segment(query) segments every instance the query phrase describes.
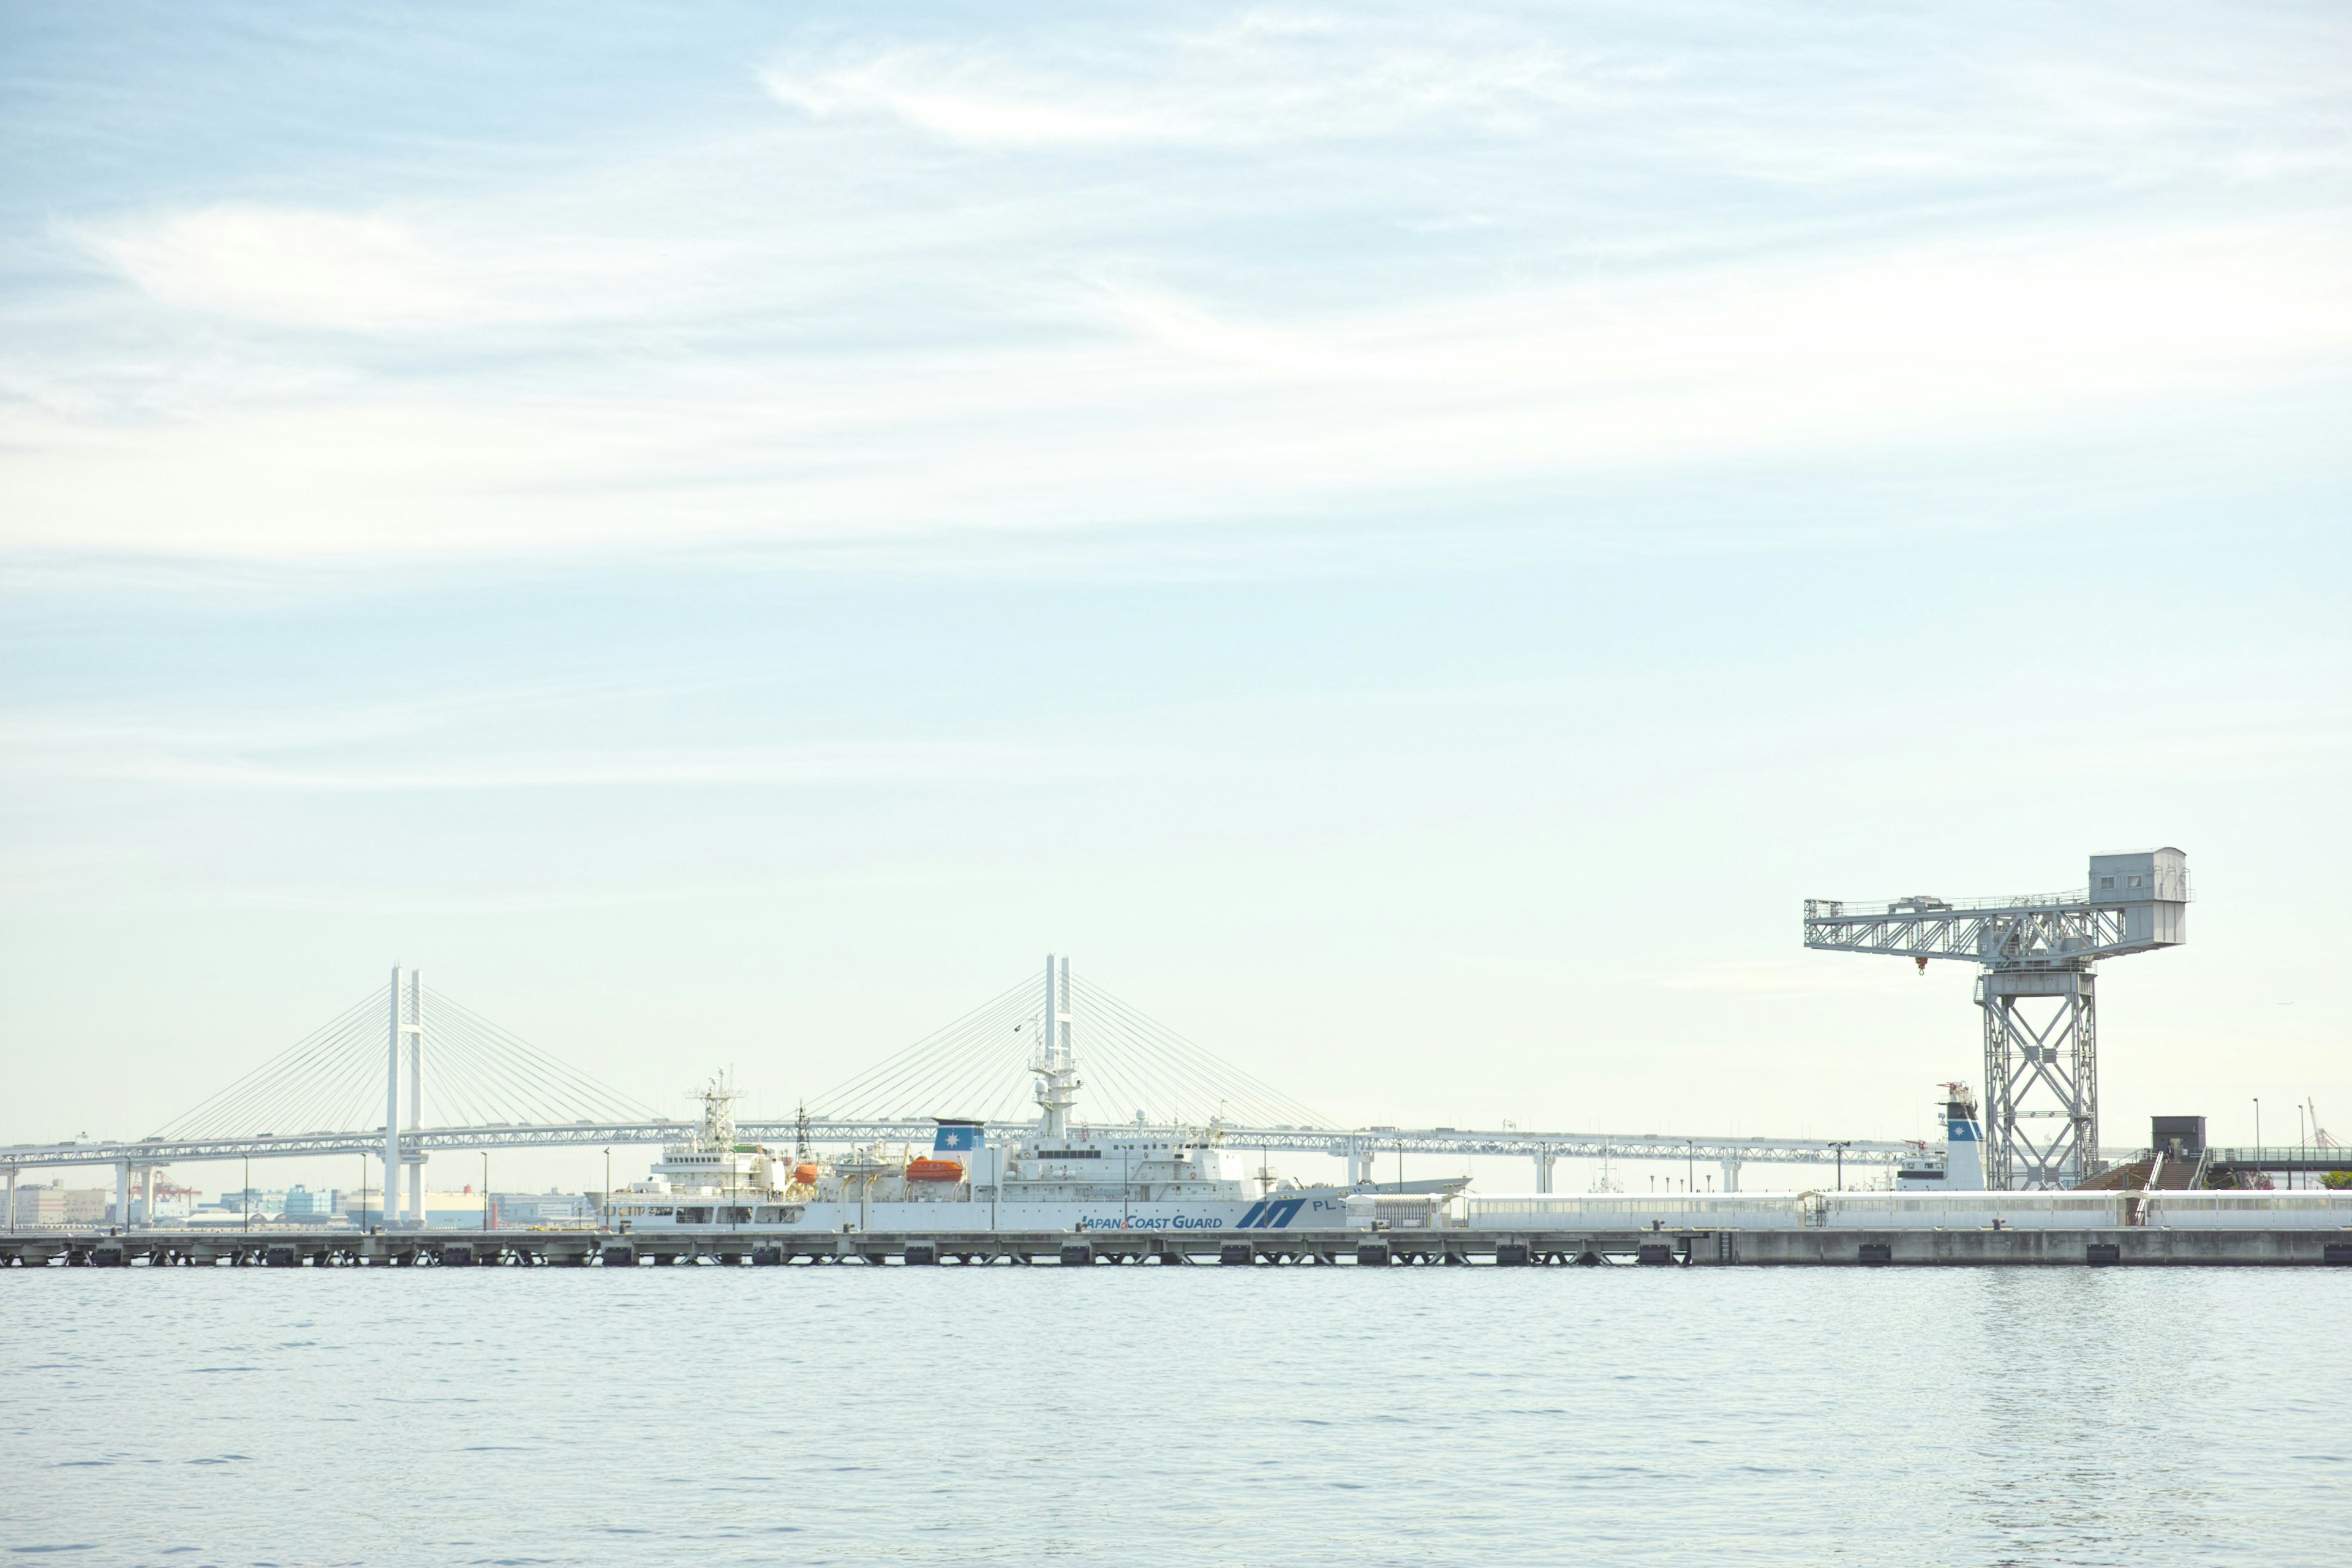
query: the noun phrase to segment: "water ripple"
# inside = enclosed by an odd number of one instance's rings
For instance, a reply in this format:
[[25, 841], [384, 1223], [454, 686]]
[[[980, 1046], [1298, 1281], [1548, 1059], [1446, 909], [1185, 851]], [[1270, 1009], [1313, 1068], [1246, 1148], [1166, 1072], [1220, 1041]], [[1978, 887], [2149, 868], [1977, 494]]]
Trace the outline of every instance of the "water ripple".
[[[357, 1271], [298, 1294], [266, 1272], [206, 1279], [159, 1313], [111, 1272], [54, 1270], [18, 1279], [0, 1427], [16, 1452], [49, 1455], [39, 1484], [8, 1490], [8, 1533], [13, 1552], [104, 1563], [701, 1563], [741, 1560], [788, 1535], [793, 1567], [1129, 1563], [1455, 1564], [1537, 1562], [1958, 1564], [2325, 1561], [2352, 1531], [2351, 1446], [2334, 1413], [2352, 1404], [2352, 1358], [2315, 1352], [2316, 1327], [2352, 1319], [2352, 1275], [2273, 1272], [1425, 1270], [1361, 1279], [1344, 1270], [674, 1270], [617, 1283], [562, 1272], [451, 1271], [424, 1315], [394, 1293], [415, 1281]], [[244, 1346], [251, 1364], [190, 1366], [179, 1345]], [[113, 1468], [138, 1466], [134, 1507]]]

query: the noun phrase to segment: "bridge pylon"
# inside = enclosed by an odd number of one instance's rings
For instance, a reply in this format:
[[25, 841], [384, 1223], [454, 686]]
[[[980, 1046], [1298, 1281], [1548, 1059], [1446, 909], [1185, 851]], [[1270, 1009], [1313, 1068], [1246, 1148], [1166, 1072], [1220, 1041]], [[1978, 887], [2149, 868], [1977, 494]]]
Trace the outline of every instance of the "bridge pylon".
[[[424, 993], [420, 970], [392, 969], [389, 1001], [383, 1187], [384, 1228], [422, 1228], [425, 1222], [423, 1166], [425, 1157], [415, 1135], [422, 1128], [422, 1061], [424, 1051]], [[401, 1081], [404, 1064], [408, 1071], [407, 1124], [411, 1136], [404, 1143], [401, 1136]], [[404, 1166], [407, 1178], [407, 1208], [404, 1223], [398, 1215]]]

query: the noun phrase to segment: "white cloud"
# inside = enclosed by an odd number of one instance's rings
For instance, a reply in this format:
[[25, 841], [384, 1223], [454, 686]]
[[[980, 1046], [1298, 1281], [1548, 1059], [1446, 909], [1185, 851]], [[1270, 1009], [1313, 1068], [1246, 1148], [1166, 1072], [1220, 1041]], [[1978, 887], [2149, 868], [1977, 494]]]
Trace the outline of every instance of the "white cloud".
[[[2039, 186], [2004, 216], [1944, 182], [2064, 166], [2105, 189], [2139, 169], [2202, 180], [2262, 145], [2324, 155], [2325, 137], [2260, 122], [2260, 82], [2286, 70], [2273, 52], [2236, 62], [2233, 92], [2103, 91], [2129, 110], [2113, 132], [2090, 137], [2058, 89], [2081, 51], [1993, 43], [1969, 71], [1895, 51], [1887, 77], [1794, 52], [1808, 91], [1776, 76], [1777, 52], [1486, 17], [1320, 17], [1265, 11], [1192, 33], [1133, 26], [782, 53], [750, 122], [514, 188], [440, 186], [432, 204], [355, 186], [353, 213], [233, 204], [121, 216], [76, 230], [90, 253], [170, 310], [68, 331], [33, 300], [0, 331], [0, 547], [319, 555], [489, 553], [719, 540], [834, 540], [1339, 516], [1371, 500], [1461, 511], [1471, 490], [1537, 498], [1564, 481], [1762, 458], [1813, 461], [2116, 433], [2153, 418], [2185, 427], [2258, 396], [2321, 387], [2352, 353], [2352, 235], [2325, 204], [2236, 203], [2162, 218], [2130, 205], [2054, 219]], [[908, 128], [966, 147], [1098, 149], [1083, 179], [1055, 158], [943, 158]], [[1867, 202], [1822, 196], [1839, 183], [1867, 184]], [[2041, 78], [2004, 63], [2039, 50]]]
[[[588, 751], [567, 747], [533, 749], [510, 740], [485, 745], [485, 732], [499, 728], [498, 712], [477, 713], [455, 733], [441, 733], [444, 717], [462, 717], [474, 694], [460, 692], [436, 703], [433, 714], [384, 707], [256, 719], [235, 714], [210, 723], [159, 723], [66, 715], [0, 719], [0, 777], [68, 779], [314, 795], [373, 795], [594, 788], [640, 785], [957, 786], [1123, 776], [1141, 766], [1165, 772], [1183, 758], [1108, 744], [825, 741], [781, 745], [658, 746]], [[512, 691], [495, 706], [514, 707]]]
[[1081, 283], [1066, 297], [1065, 320], [1089, 330], [964, 345], [782, 342], [719, 357], [587, 353], [547, 379], [359, 387], [336, 397], [214, 397], [163, 423], [99, 424], [31, 407], [0, 411], [13, 501], [1, 537], [13, 545], [304, 554], [480, 552], [702, 540], [829, 539], [961, 529], [1087, 527], [1291, 514], [1389, 495], [1762, 458], [1863, 455], [2123, 426], [2156, 409], [2210, 406], [2247, 391], [2323, 377], [2352, 351], [2352, 238], [2327, 223], [2077, 234], [1672, 271], [1340, 311], [1232, 312], [1159, 287]]
[[406, 225], [387, 217], [246, 205], [219, 205], [91, 232], [85, 240], [102, 259], [157, 301], [180, 308], [282, 322], [371, 330], [443, 323], [467, 312], [470, 301], [440, 257]]
[[587, 788], [640, 785], [732, 785], [773, 784], [813, 786], [947, 785], [964, 787], [1106, 771], [1105, 762], [1074, 751], [1048, 760], [1033, 748], [858, 744], [788, 747], [696, 748], [621, 752], [471, 756], [455, 765], [362, 764], [292, 766], [240, 760], [170, 756], [106, 762], [89, 769], [89, 775], [159, 784], [319, 794], [393, 794]]
[[935, 73], [905, 59], [887, 57], [858, 67], [803, 76], [774, 68], [762, 72], [763, 85], [781, 102], [820, 119], [862, 116], [890, 117], [949, 140], [982, 145], [1018, 146], [1164, 140], [1187, 134], [1192, 129], [1180, 121], [1164, 120], [1076, 99], [1056, 83], [1019, 84], [998, 76], [983, 79], [971, 72]]
[[1381, 363], [1318, 344], [1307, 335], [1243, 323], [1215, 313], [1199, 302], [1161, 289], [1097, 279], [1093, 302], [1106, 320], [1179, 355], [1276, 374], [1354, 377], [1382, 374]]
[[[448, 213], [432, 226], [382, 213], [347, 214], [311, 208], [235, 205], [157, 213], [72, 230], [84, 250], [157, 302], [179, 310], [251, 321], [417, 338], [486, 328], [541, 328], [596, 320], [656, 318], [693, 305], [706, 289], [729, 247], [676, 233], [567, 232], [555, 214], [483, 206]], [[279, 381], [317, 380], [278, 370]], [[198, 363], [184, 372], [200, 375], [213, 368]]]
[[956, 143], [1006, 148], [1086, 144], [1302, 142], [1382, 136], [1451, 124], [1523, 133], [1565, 109], [1599, 107], [1618, 95], [1627, 76], [1652, 74], [1611, 62], [1565, 56], [1540, 37], [1465, 20], [1432, 27], [1345, 26], [1326, 19], [1255, 15], [1234, 25], [1197, 31], [1131, 36], [1122, 49], [1032, 53], [1013, 59], [996, 54], [898, 48], [877, 51], [846, 64], [789, 60], [761, 71], [761, 81], [780, 103], [819, 119], [886, 118]]

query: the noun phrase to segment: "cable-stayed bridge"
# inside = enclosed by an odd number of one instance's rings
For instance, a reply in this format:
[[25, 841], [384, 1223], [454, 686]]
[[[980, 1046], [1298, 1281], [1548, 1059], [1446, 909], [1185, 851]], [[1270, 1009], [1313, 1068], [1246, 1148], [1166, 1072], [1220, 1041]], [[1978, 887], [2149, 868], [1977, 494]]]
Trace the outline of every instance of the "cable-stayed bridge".
[[[1391, 1127], [1344, 1128], [1070, 971], [1066, 961], [1048, 961], [1046, 983], [1024, 979], [949, 1025], [807, 1100], [791, 1120], [739, 1119], [739, 1134], [754, 1142], [835, 1146], [929, 1140], [938, 1116], [1035, 1126], [1047, 1100], [1046, 1040], [1076, 1043], [1072, 1089], [1083, 1083], [1093, 1126], [1216, 1137], [1237, 1148], [1329, 1156], [1346, 1162], [1351, 1183], [1372, 1179], [1382, 1156], [1434, 1155], [1524, 1158], [1534, 1163], [1537, 1191], [1549, 1191], [1556, 1160], [1664, 1160], [1720, 1168], [1728, 1191], [1746, 1163], [1889, 1164], [1920, 1147], [1909, 1142]], [[383, 1192], [406, 1173], [413, 1212], [422, 1213], [423, 1165], [433, 1153], [509, 1149], [658, 1144], [683, 1137], [693, 1123], [667, 1116], [581, 1071], [423, 983], [418, 972], [394, 970], [392, 981], [147, 1137], [0, 1146], [9, 1205], [22, 1171], [67, 1166], [113, 1166], [120, 1214], [127, 1214], [131, 1184], [173, 1163], [361, 1154], [383, 1162]]]

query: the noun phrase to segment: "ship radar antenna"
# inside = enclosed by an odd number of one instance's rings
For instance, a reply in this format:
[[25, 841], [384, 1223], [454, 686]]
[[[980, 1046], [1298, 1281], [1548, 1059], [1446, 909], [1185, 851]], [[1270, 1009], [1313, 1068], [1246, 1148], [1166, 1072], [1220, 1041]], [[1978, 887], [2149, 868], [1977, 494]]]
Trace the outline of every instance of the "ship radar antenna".
[[704, 1110], [700, 1132], [707, 1144], [731, 1148], [736, 1135], [731, 1104], [742, 1096], [731, 1082], [729, 1074], [723, 1070], [712, 1078], [703, 1092]]

